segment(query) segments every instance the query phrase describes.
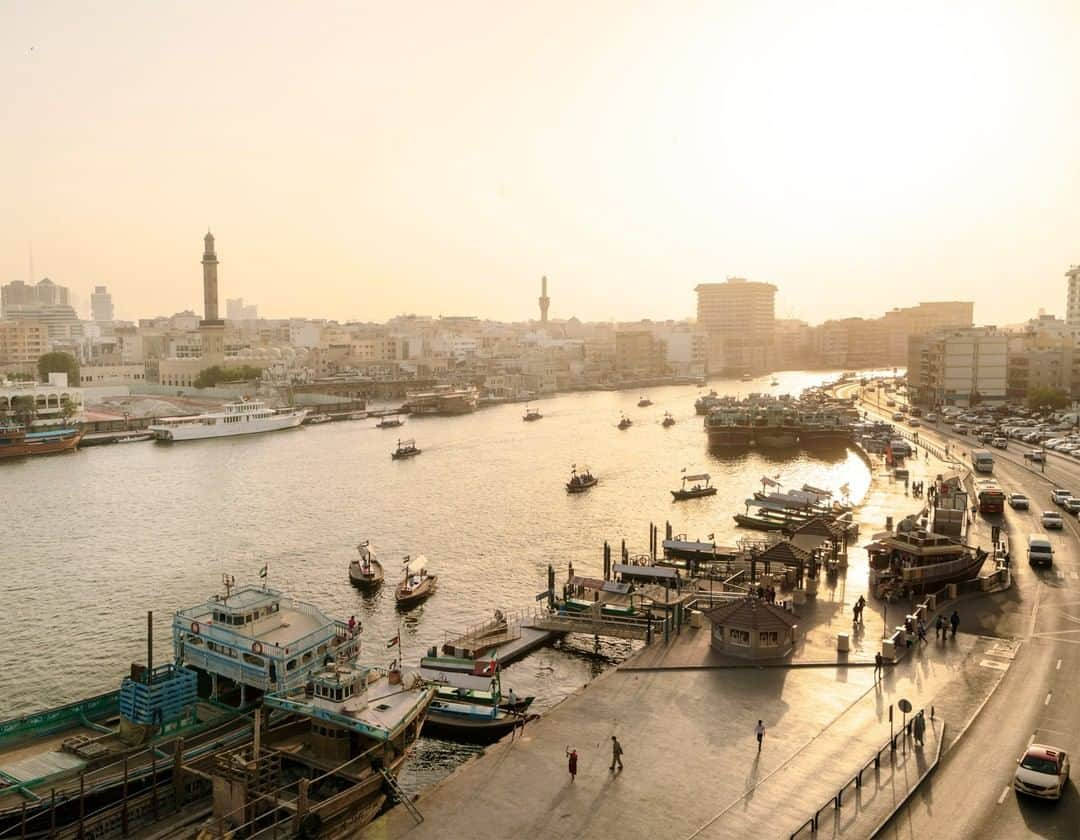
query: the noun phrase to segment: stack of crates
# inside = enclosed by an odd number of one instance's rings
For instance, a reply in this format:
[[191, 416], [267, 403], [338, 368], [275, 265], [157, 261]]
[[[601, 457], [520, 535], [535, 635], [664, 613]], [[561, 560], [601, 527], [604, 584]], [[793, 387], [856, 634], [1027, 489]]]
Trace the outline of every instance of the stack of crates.
[[120, 711], [125, 719], [135, 724], [163, 726], [178, 720], [197, 702], [197, 676], [194, 671], [168, 664], [154, 669], [152, 679], [148, 680], [145, 668], [138, 679], [126, 678], [122, 681], [120, 696]]

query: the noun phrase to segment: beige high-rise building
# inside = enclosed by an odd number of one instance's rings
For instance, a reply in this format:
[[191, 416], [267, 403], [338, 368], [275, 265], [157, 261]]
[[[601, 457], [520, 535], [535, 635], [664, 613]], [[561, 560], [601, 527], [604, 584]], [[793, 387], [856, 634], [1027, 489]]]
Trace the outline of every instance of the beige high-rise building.
[[1067, 294], [1066, 320], [1071, 328], [1080, 330], [1080, 265], [1072, 265], [1065, 275], [1068, 281]]
[[0, 321], [0, 365], [25, 365], [36, 364], [38, 358], [49, 350], [48, 326], [42, 322], [26, 320]]
[[774, 362], [775, 298], [777, 287], [769, 283], [749, 281], [743, 278], [730, 278], [722, 283], [701, 283], [695, 289], [698, 296], [697, 317], [698, 324], [709, 336], [709, 372], [729, 371], [733, 372], [770, 370]]

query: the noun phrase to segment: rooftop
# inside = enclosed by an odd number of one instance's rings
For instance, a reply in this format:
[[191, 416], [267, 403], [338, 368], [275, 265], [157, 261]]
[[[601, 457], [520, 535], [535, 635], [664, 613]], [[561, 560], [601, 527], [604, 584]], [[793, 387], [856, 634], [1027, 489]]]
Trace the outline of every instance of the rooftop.
[[780, 607], [752, 597], [748, 597], [715, 608], [704, 613], [711, 623], [726, 626], [743, 627], [753, 630], [791, 630], [799, 625], [794, 615]]

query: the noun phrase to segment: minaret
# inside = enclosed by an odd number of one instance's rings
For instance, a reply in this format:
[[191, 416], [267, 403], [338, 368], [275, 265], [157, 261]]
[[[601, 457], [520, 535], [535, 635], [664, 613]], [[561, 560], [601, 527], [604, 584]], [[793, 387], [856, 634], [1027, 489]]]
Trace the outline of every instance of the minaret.
[[546, 324], [548, 320], [548, 312], [550, 300], [547, 294], [547, 277], [543, 275], [542, 280], [541, 295], [539, 299], [540, 314], [541, 318], [540, 319], [542, 324]]
[[204, 238], [204, 252], [202, 260], [204, 289], [204, 319], [202, 323], [216, 325], [221, 323], [218, 312], [218, 284], [217, 271], [218, 261], [215, 250], [214, 236], [208, 231]]

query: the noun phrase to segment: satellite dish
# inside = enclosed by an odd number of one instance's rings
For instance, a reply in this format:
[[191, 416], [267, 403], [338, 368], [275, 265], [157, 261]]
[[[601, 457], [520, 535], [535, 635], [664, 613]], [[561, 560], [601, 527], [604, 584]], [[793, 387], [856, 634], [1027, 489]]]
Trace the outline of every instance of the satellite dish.
[[901, 697], [897, 704], [901, 711], [906, 714], [912, 712], [912, 705], [909, 700]]

